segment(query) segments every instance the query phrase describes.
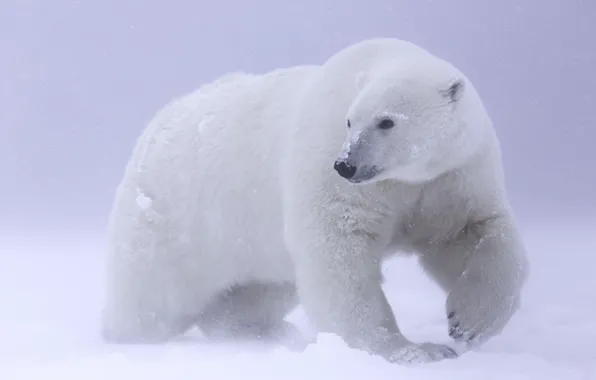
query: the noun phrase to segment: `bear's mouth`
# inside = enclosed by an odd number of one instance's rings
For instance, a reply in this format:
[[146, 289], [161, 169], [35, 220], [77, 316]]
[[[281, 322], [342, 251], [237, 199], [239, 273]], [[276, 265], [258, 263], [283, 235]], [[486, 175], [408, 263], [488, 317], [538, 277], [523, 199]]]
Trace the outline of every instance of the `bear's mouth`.
[[354, 176], [348, 179], [351, 183], [358, 184], [365, 184], [370, 182], [382, 171], [379, 167], [375, 166], [371, 166], [369, 167], [365, 166], [358, 169]]

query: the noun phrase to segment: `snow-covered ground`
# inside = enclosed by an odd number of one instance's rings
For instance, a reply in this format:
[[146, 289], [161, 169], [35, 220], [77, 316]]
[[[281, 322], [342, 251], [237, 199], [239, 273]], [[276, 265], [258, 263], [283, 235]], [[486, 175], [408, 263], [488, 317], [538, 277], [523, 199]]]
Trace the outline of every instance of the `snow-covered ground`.
[[[390, 364], [381, 359], [348, 348], [335, 336], [323, 335], [303, 353], [294, 353], [278, 347], [209, 345], [192, 333], [170, 344], [159, 346], [112, 346], [103, 344], [98, 337], [98, 318], [101, 300], [102, 261], [103, 245], [98, 237], [82, 237], [78, 234], [51, 238], [21, 235], [0, 241], [0, 380], [25, 379], [29, 380], [158, 379], [310, 379], [393, 379], [419, 380], [423, 379], [458, 380], [477, 379], [596, 380], [596, 225], [580, 229], [569, 227], [536, 229], [525, 234], [532, 264], [531, 278], [526, 288], [523, 307], [502, 335], [491, 340], [480, 349], [466, 353], [458, 359], [408, 367]], [[443, 310], [443, 296], [435, 286], [423, 276], [411, 259], [395, 259], [386, 265], [386, 289], [403, 331], [413, 340], [449, 341]], [[306, 321], [299, 308], [290, 318], [306, 329]]]

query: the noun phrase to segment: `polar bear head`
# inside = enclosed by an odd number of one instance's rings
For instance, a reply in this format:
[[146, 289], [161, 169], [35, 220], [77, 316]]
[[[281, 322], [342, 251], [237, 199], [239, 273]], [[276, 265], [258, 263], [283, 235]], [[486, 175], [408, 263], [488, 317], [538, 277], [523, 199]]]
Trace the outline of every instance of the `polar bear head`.
[[480, 148], [488, 118], [473, 87], [461, 73], [446, 63], [438, 65], [415, 62], [409, 65], [400, 64], [378, 69], [370, 74], [360, 74], [357, 79], [358, 92], [347, 113], [346, 122], [347, 136], [334, 166], [338, 174], [352, 182], [361, 184], [390, 179], [408, 182], [421, 182], [430, 180], [445, 172], [458, 166]]

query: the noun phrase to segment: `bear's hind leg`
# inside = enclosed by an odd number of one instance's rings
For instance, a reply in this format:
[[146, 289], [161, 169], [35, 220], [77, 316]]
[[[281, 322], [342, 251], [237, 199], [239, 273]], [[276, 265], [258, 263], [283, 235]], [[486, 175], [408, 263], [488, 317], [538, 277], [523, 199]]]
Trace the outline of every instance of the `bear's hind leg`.
[[129, 344], [142, 343], [162, 343], [182, 334], [195, 324], [196, 318], [184, 305], [189, 304], [180, 288], [170, 276], [160, 276], [160, 271], [155, 269], [153, 264], [148, 268], [128, 262], [125, 254], [120, 254], [118, 263], [112, 271], [108, 285], [107, 300], [102, 312], [101, 321], [101, 335], [104, 341], [111, 343]]
[[215, 298], [203, 311], [197, 321], [198, 326], [207, 337], [214, 340], [243, 339], [279, 343], [298, 350], [304, 348], [305, 342], [297, 328], [290, 323], [284, 320], [285, 316], [297, 306], [298, 301], [294, 283], [263, 283], [253, 282], [247, 284], [235, 285]]
[[108, 257], [106, 270], [105, 296], [100, 325], [102, 339], [111, 343], [159, 343], [167, 341], [183, 333], [195, 323], [197, 311], [190, 306], [198, 297], [199, 291], [188, 285], [194, 273], [186, 269], [192, 264], [192, 247], [177, 238], [184, 229], [175, 219], [171, 218], [167, 210], [172, 208], [161, 199], [153, 200], [150, 208], [144, 209], [138, 208], [135, 199], [137, 192], [132, 184], [125, 182], [118, 192], [108, 231]]

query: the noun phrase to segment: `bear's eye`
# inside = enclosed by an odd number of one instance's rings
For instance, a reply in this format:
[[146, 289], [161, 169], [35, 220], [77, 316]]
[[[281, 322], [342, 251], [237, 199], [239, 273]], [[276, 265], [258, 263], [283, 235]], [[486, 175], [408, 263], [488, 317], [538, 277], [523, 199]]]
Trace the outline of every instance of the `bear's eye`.
[[347, 128], [351, 128], [351, 123], [349, 119], [347, 119]]
[[388, 118], [384, 119], [382, 119], [378, 124], [378, 128], [381, 129], [385, 130], [394, 127], [394, 121]]

